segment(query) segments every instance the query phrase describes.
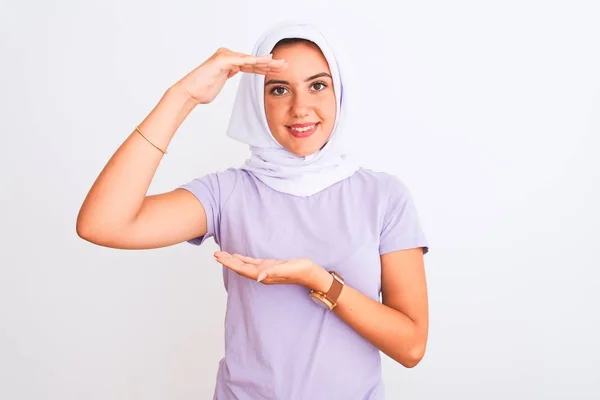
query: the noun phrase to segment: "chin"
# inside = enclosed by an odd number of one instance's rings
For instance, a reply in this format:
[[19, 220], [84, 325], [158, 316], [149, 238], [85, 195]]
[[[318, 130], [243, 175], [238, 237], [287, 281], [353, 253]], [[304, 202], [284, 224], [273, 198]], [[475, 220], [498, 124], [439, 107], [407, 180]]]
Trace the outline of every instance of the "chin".
[[301, 157], [305, 157], [310, 155], [314, 153], [314, 151], [290, 151], [295, 155]]
[[287, 150], [297, 156], [299, 156], [303, 157], [308, 156], [317, 152], [323, 146], [309, 146], [311, 147], [305, 146], [293, 146], [287, 145], [289, 146], [284, 146]]
[[297, 156], [304, 157], [318, 152], [327, 142], [327, 138], [312, 137], [310, 138], [298, 138], [287, 135], [284, 140], [278, 140], [286, 150], [293, 154]]

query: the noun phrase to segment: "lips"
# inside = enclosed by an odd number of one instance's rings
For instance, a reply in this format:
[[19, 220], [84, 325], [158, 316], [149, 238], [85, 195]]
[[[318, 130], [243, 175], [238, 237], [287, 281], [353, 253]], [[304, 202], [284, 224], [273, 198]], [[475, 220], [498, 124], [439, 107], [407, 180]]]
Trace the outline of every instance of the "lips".
[[298, 138], [305, 138], [310, 136], [318, 129], [319, 123], [304, 123], [302, 124], [294, 124], [286, 127], [291, 135]]

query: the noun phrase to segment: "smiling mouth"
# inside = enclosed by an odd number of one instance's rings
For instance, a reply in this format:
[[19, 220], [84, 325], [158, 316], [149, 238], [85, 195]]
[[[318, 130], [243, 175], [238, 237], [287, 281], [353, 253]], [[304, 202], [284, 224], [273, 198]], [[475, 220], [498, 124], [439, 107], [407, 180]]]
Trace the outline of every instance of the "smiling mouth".
[[320, 123], [315, 123], [313, 124], [298, 124], [290, 126], [286, 126], [289, 133], [295, 137], [300, 138], [305, 138], [311, 136], [317, 129]]

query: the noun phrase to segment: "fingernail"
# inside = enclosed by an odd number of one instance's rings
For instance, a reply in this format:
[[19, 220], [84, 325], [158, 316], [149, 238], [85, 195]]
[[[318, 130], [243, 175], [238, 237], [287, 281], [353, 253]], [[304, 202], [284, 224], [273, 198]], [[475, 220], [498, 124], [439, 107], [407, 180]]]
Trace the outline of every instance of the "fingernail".
[[259, 273], [258, 277], [257, 278], [257, 282], [260, 282], [267, 277], [267, 273], [263, 271], [264, 272]]

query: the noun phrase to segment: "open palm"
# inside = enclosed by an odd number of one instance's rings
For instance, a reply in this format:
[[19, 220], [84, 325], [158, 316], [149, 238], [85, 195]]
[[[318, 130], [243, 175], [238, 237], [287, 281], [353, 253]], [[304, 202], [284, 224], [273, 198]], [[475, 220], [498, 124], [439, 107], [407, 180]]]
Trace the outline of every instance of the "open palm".
[[311, 284], [316, 268], [316, 264], [309, 259], [305, 258], [299, 258], [283, 260], [254, 258], [235, 254], [231, 254], [221, 251], [217, 251], [214, 255], [217, 262], [237, 273], [248, 278], [256, 280], [265, 284], [297, 284], [307, 287]]

